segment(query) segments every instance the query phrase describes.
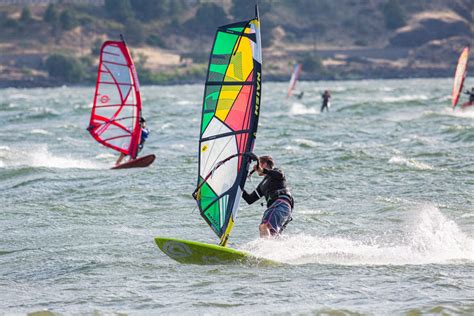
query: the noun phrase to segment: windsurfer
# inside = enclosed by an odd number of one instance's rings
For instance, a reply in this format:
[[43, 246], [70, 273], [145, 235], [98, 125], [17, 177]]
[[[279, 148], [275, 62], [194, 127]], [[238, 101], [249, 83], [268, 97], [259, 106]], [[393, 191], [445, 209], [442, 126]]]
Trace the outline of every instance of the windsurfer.
[[146, 127], [146, 120], [142, 117], [140, 118], [141, 134], [141, 138], [140, 143], [138, 147], [139, 149], [139, 153], [142, 149], [144, 145], [144, 144], [148, 137], [150, 132]]
[[[145, 142], [148, 137], [150, 132], [149, 131], [146, 127], [146, 120], [142, 117], [140, 117], [141, 136], [139, 145], [138, 146], [138, 152], [140, 152], [143, 148]], [[121, 153], [115, 164], [117, 166], [119, 165], [126, 156], [126, 154], [122, 153]]]
[[469, 96], [469, 101], [463, 104], [462, 107], [463, 108], [474, 105], [474, 87], [472, 87], [471, 90], [472, 91], [466, 90], [467, 91], [463, 92]]
[[274, 167], [274, 162], [271, 156], [263, 156], [258, 158], [258, 162], [253, 169], [260, 176], [264, 176], [264, 178], [253, 192], [249, 194], [244, 189], [242, 197], [248, 204], [252, 204], [264, 196], [267, 203], [267, 209], [264, 213], [259, 229], [260, 233], [260, 237], [268, 237], [280, 234], [287, 224], [292, 220], [291, 215], [294, 203], [292, 195], [287, 185], [284, 173], [279, 169]]
[[301, 91], [300, 93], [295, 96], [300, 100], [303, 98], [304, 92], [305, 91]]
[[321, 94], [322, 99], [323, 99], [321, 108], [320, 112], [322, 113], [324, 111], [325, 107], [326, 109], [329, 113], [329, 100], [331, 97], [331, 95], [329, 91], [327, 90], [326, 89], [322, 95]]

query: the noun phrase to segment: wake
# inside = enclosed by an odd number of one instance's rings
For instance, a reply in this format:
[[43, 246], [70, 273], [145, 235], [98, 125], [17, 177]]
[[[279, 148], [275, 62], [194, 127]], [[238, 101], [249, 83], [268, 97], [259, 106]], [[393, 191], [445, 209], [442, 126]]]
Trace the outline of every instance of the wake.
[[13, 149], [7, 146], [0, 147], [0, 167], [19, 167], [23, 166], [65, 169], [73, 168], [82, 169], [102, 169], [107, 166], [87, 160], [74, 158], [69, 155], [61, 156], [55, 155], [48, 151], [48, 147], [45, 145], [40, 145], [32, 147], [28, 150], [18, 149]]
[[291, 236], [284, 236], [280, 239], [256, 240], [244, 245], [243, 249], [255, 255], [277, 261], [290, 264], [312, 264], [363, 265], [413, 265], [436, 264], [461, 264], [474, 262], [474, 240], [461, 231], [455, 222], [446, 218], [436, 206], [422, 206], [416, 213], [411, 222], [413, 223], [401, 237], [391, 238], [391, 242], [380, 242], [381, 236], [373, 236], [370, 242], [359, 241], [341, 237], [321, 237], [302, 234]]

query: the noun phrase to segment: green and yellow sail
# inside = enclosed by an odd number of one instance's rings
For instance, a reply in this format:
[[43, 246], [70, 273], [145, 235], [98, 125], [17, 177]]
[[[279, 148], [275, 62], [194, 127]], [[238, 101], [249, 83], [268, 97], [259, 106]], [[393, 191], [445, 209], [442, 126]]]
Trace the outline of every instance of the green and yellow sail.
[[[254, 19], [222, 26], [217, 29], [211, 54], [205, 87], [199, 143], [199, 176], [198, 183], [199, 191], [196, 198], [201, 215], [220, 239], [220, 244], [225, 246], [234, 223], [248, 172], [250, 162], [244, 154], [252, 152], [257, 130], [260, 104], [261, 88], [261, 69], [262, 61], [259, 17]], [[236, 157], [227, 161], [216, 168], [217, 164], [230, 157]]]

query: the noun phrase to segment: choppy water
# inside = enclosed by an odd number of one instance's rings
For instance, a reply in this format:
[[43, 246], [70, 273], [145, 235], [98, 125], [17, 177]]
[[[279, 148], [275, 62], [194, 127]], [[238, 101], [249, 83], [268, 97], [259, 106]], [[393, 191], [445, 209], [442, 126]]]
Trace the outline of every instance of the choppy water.
[[[258, 239], [258, 225], [264, 209], [258, 205], [241, 205], [238, 221], [231, 237], [231, 246], [286, 263], [282, 267], [181, 265], [167, 258], [153, 243], [154, 236], [168, 236], [214, 243], [217, 239], [196, 211], [191, 196], [197, 175], [197, 140], [203, 86], [143, 87], [144, 112], [152, 132], [144, 153], [157, 153], [158, 159], [150, 168], [115, 171], [109, 170], [117, 155], [93, 141], [84, 128], [88, 125], [93, 88], [21, 89], [0, 89], [0, 314], [23, 313], [46, 310], [56, 313], [209, 314], [372, 314], [376, 315], [461, 314], [474, 314], [474, 112], [454, 112], [449, 108], [451, 79], [299, 83], [305, 94], [303, 101], [285, 101], [286, 83], [264, 83], [259, 131], [255, 148], [258, 155], [271, 154], [286, 172], [296, 199], [294, 218], [282, 240], [265, 241]], [[333, 105], [329, 114], [319, 115], [320, 93], [326, 87], [333, 91]], [[259, 182], [255, 176], [246, 187], [250, 189]]]

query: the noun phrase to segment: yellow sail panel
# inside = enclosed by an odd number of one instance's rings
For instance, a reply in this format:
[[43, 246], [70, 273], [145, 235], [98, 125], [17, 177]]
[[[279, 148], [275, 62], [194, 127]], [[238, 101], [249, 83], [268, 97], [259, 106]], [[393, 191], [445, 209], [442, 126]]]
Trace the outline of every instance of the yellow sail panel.
[[241, 88], [241, 86], [222, 86], [215, 114], [216, 117], [223, 121], [225, 121], [226, 118], [234, 102], [238, 95]]
[[240, 43], [238, 43], [238, 46], [234, 52], [227, 69], [224, 81], [245, 81], [253, 69], [253, 56], [252, 51], [251, 42], [248, 37], [242, 36], [240, 39]]

